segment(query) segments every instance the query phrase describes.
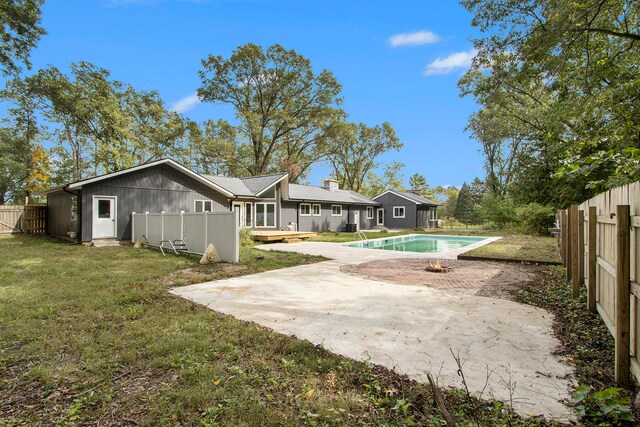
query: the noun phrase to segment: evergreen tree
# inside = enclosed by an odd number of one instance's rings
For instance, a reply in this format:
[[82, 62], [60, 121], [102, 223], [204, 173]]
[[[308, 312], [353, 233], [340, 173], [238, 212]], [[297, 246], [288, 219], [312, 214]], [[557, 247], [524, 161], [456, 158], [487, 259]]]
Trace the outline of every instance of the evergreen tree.
[[465, 182], [462, 187], [459, 194], [454, 215], [457, 220], [465, 224], [471, 224], [475, 222], [476, 216], [474, 211], [474, 207], [473, 196], [470, 186]]

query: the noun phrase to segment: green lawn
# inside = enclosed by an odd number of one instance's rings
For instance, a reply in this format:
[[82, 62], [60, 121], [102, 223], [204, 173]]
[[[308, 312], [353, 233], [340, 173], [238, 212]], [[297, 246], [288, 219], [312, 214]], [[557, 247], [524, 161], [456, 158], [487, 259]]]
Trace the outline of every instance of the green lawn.
[[557, 241], [555, 237], [547, 237], [523, 235], [507, 235], [497, 241], [468, 252], [464, 253], [465, 256], [482, 257], [500, 259], [540, 262], [556, 263], [561, 261]]
[[[192, 426], [244, 425], [443, 425], [429, 388], [382, 368], [340, 357], [305, 342], [271, 332], [265, 328], [222, 315], [167, 293], [168, 287], [319, 261], [318, 257], [276, 252], [267, 253], [251, 248], [243, 248], [239, 265], [199, 266], [193, 258], [165, 256], [154, 250], [126, 248], [91, 248], [61, 244], [48, 239], [23, 236], [0, 236], [0, 425], [106, 425], [111, 424]], [[540, 425], [538, 420], [524, 420], [510, 415], [501, 404], [475, 401], [454, 389], [444, 394], [458, 421], [476, 420], [477, 425]]]

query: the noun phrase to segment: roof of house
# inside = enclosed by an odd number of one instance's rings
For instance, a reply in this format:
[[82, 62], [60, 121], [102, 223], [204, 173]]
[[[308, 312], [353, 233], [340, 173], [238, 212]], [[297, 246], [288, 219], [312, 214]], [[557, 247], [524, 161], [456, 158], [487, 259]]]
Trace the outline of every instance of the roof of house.
[[388, 193], [391, 193], [408, 200], [413, 202], [418, 205], [435, 206], [440, 206], [440, 204], [431, 200], [425, 198], [414, 193], [408, 191], [388, 190], [383, 193], [373, 198], [374, 200]]
[[288, 177], [288, 173], [280, 173], [276, 174], [257, 176], [245, 178], [239, 178], [219, 176], [209, 175], [201, 175], [205, 178], [234, 194], [241, 197], [256, 197], [269, 188]]
[[372, 205], [379, 205], [379, 203], [356, 192], [348, 190], [340, 190], [340, 189], [332, 191], [328, 190], [323, 187], [295, 184], [289, 184], [289, 198], [294, 200], [307, 201], [330, 202], [351, 204]]
[[[194, 172], [171, 159], [161, 159], [133, 167], [72, 183], [68, 185], [51, 189], [40, 193], [45, 194], [57, 191], [64, 191], [68, 189], [80, 189], [85, 185], [139, 170], [163, 164], [170, 166], [180, 171], [202, 183], [230, 197], [258, 197], [267, 190], [280, 182], [288, 179], [288, 173], [281, 173], [243, 178], [239, 178], [200, 174]], [[379, 205], [379, 203], [356, 192], [347, 190], [337, 190], [331, 191], [322, 187], [306, 185], [290, 184], [288, 198], [293, 200], [368, 205]]]
[[233, 196], [233, 194], [224, 188], [212, 181], [205, 178], [201, 175], [187, 168], [171, 159], [165, 158], [137, 165], [136, 166], [90, 178], [71, 183], [63, 188], [74, 189], [81, 189], [85, 185], [111, 178], [136, 171], [163, 164], [180, 171], [186, 175], [207, 186], [229, 197]]

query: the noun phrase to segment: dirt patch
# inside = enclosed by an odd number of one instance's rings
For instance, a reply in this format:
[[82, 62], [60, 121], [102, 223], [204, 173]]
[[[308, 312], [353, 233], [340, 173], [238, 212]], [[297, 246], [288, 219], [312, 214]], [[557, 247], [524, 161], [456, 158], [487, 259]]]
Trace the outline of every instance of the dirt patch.
[[248, 273], [248, 267], [243, 265], [224, 263], [211, 264], [201, 265], [173, 272], [159, 280], [167, 286], [178, 286], [201, 283], [207, 281], [218, 280], [242, 275]]
[[[518, 265], [493, 262], [483, 262], [456, 260], [409, 259], [394, 259], [369, 262], [354, 266], [343, 266], [342, 271], [348, 274], [405, 285], [424, 286], [455, 291], [461, 293], [509, 299], [514, 299], [514, 292], [520, 289], [537, 278], [544, 267], [532, 265]], [[426, 271], [427, 267], [437, 263], [451, 270], [444, 273]]]

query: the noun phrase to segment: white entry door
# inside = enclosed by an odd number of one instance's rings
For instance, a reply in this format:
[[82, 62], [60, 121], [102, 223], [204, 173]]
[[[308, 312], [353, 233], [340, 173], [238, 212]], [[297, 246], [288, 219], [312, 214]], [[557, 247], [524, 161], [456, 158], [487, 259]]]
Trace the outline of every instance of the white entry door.
[[356, 225], [356, 230], [359, 230], [360, 224], [360, 212], [356, 210], [354, 211], [353, 212], [353, 223], [357, 224]]
[[379, 226], [383, 226], [384, 224], [384, 209], [382, 208], [378, 208], [377, 211], [377, 225]]
[[250, 202], [233, 202], [233, 211], [237, 212], [238, 218], [238, 228], [251, 228], [253, 224], [253, 204]]
[[116, 238], [116, 228], [117, 224], [116, 217], [116, 196], [93, 196], [93, 213], [92, 238]]

